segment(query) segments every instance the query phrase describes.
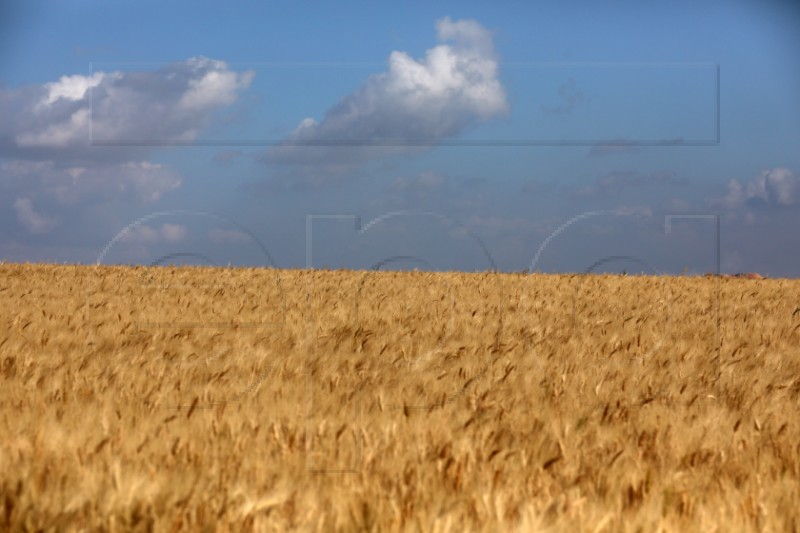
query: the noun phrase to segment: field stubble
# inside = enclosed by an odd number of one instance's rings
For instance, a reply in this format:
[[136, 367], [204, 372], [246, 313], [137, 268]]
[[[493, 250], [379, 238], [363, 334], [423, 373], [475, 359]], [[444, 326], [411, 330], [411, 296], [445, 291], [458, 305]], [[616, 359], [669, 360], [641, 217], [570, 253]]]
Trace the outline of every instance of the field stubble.
[[0, 264], [0, 428], [0, 527], [12, 529], [108, 529], [408, 530], [441, 531], [500, 530], [670, 531], [799, 530], [800, 510], [800, 281], [667, 277], [376, 272], [154, 267], [104, 267]]

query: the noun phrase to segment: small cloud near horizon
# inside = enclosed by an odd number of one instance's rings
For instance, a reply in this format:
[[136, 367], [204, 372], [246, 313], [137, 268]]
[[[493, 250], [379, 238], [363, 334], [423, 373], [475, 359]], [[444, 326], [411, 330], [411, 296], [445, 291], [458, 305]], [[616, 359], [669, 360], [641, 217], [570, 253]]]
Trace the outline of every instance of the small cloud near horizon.
[[743, 183], [736, 179], [731, 179], [728, 184], [728, 192], [722, 197], [710, 199], [708, 203], [712, 206], [719, 206], [731, 210], [744, 207], [754, 209], [784, 208], [796, 205], [800, 191], [800, 184], [790, 169], [781, 167], [768, 170], [763, 170], [759, 175], [748, 182]]
[[144, 244], [175, 243], [185, 240], [189, 232], [184, 225], [166, 223], [158, 227], [152, 227], [144, 224], [129, 228], [120, 236], [120, 242]]

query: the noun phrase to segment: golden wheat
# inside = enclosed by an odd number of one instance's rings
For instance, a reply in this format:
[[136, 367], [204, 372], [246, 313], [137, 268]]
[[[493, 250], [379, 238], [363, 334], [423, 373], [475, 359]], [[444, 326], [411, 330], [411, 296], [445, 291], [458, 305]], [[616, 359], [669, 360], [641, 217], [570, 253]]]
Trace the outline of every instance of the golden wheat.
[[227, 530], [612, 531], [797, 531], [800, 527], [800, 291], [799, 281], [667, 277], [328, 271], [173, 267], [97, 267], [0, 264], [0, 407], [0, 528], [18, 530]]

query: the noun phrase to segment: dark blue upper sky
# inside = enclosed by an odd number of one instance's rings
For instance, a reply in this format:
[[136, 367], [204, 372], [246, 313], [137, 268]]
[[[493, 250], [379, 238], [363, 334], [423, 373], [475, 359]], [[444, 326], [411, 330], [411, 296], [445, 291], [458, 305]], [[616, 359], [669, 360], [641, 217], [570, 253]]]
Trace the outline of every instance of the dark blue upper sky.
[[790, 2], [532, 2], [348, 3], [90, 2], [5, 2], [0, 18], [0, 260], [156, 263], [167, 257], [192, 262], [359, 268], [405, 262], [418, 268], [584, 271], [608, 257], [602, 269], [707, 272], [717, 267], [716, 227], [719, 219], [721, 270], [730, 272], [755, 270], [775, 276], [800, 276], [795, 228], [800, 216], [800, 9]]

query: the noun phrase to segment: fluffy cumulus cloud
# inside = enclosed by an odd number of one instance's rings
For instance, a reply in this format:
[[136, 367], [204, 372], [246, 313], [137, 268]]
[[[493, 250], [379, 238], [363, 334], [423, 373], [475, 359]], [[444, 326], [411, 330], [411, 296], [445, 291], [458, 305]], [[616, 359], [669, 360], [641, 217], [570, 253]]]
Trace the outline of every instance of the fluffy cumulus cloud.
[[728, 192], [723, 197], [711, 200], [709, 204], [730, 209], [735, 209], [743, 207], [757, 208], [762, 207], [788, 207], [796, 204], [800, 190], [798, 180], [788, 168], [775, 168], [774, 169], [762, 171], [756, 178], [746, 183], [742, 183], [735, 179], [731, 180], [728, 185]]
[[209, 109], [230, 105], [235, 102], [240, 91], [248, 87], [254, 76], [254, 71], [247, 71], [239, 73], [229, 70], [225, 62], [212, 60], [200, 57], [189, 60], [185, 65], [184, 74], [188, 90], [181, 95], [178, 105], [184, 111], [204, 112]]
[[0, 156], [30, 159], [83, 159], [94, 160], [110, 153], [112, 157], [119, 152], [99, 149], [91, 143], [113, 143], [140, 142], [156, 144], [160, 141], [192, 141], [209, 124], [215, 111], [234, 102], [241, 91], [249, 86], [255, 74], [251, 71], [239, 73], [229, 69], [225, 62], [200, 57], [180, 63], [169, 64], [157, 70], [132, 72], [98, 72], [90, 76], [64, 76], [55, 82], [13, 90], [0, 90], [0, 110], [5, 119], [0, 126]]
[[88, 90], [99, 85], [106, 75], [102, 72], [98, 72], [89, 77], [79, 75], [67, 76], [63, 76], [56, 82], [44, 83], [45, 97], [35, 105], [35, 109], [39, 111], [48, 106], [51, 106], [60, 99], [71, 101], [83, 100]]
[[[282, 145], [268, 149], [265, 158], [267, 162], [301, 165], [361, 160], [398, 152], [397, 146], [412, 145], [434, 145], [444, 139], [456, 136], [472, 126], [508, 112], [506, 93], [498, 77], [498, 63], [490, 32], [475, 21], [444, 18], [436, 22], [437, 38], [442, 43], [428, 50], [423, 58], [416, 60], [403, 51], [392, 51], [388, 61], [388, 72], [373, 75], [355, 92], [344, 97], [328, 111], [321, 121], [310, 118], [303, 119]], [[354, 151], [335, 146], [389, 146], [395, 149]]]
[[[10, 89], [0, 87], [0, 183], [1, 196], [10, 200], [5, 207], [14, 209], [20, 225], [35, 233], [41, 233], [53, 228], [53, 215], [34, 210], [34, 205], [69, 207], [82, 202], [101, 202], [109, 200], [144, 203], [154, 202], [183, 183], [176, 169], [147, 160], [160, 141], [192, 141], [210, 126], [217, 111], [234, 103], [253, 80], [253, 71], [235, 72], [224, 62], [197, 56], [184, 62], [169, 64], [155, 70], [96, 72], [91, 75], [66, 75], [53, 82]], [[96, 146], [100, 142], [111, 146]]]

